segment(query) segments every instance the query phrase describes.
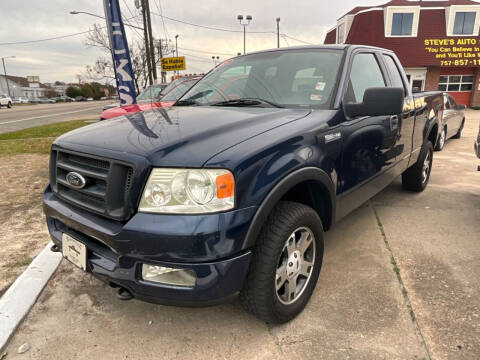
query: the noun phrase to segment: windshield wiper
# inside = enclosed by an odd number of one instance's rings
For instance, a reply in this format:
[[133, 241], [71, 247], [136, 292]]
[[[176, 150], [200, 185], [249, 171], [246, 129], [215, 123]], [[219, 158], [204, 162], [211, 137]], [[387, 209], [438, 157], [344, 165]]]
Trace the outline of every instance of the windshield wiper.
[[196, 101], [191, 99], [183, 99], [178, 101], [173, 105], [178, 106], [187, 106], [194, 105], [198, 105], [200, 104]]
[[270, 101], [258, 98], [242, 98], [238, 99], [234, 99], [218, 102], [210, 105], [215, 106], [253, 106], [258, 105], [265, 104], [278, 108], [283, 108], [285, 107], [281, 105]]

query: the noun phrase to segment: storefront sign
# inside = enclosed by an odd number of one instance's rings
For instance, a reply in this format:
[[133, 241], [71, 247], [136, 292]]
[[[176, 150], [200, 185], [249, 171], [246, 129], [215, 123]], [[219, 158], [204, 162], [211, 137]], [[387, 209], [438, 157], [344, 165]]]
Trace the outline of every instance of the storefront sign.
[[470, 67], [475, 66], [480, 66], [480, 41], [476, 38], [446, 38], [442, 39], [425, 39], [424, 41], [425, 51], [432, 56], [433, 59], [437, 60], [440, 66], [466, 66]]
[[162, 71], [174, 71], [185, 70], [186, 68], [185, 61], [185, 57], [171, 57], [167, 58], [162, 58], [161, 61], [161, 65]]

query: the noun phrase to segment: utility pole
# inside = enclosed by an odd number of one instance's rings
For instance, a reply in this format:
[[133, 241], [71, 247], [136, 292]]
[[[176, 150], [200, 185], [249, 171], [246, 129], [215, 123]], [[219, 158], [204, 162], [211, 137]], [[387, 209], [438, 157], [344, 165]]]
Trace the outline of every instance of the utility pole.
[[149, 42], [150, 56], [152, 64], [152, 69], [153, 79], [155, 83], [157, 79], [156, 63], [155, 58], [155, 52], [154, 45], [152, 28], [151, 21], [150, 9], [149, 4], [149, 0], [144, 0], [146, 7], [146, 17], [148, 28], [149, 38]]
[[146, 0], [142, 0], [142, 9], [143, 25], [144, 31], [145, 51], [147, 64], [149, 83], [151, 85], [153, 85], [152, 71], [151, 67], [152, 63], [150, 57], [151, 52], [150, 51], [148, 32], [148, 29], [146, 13]]
[[279, 29], [280, 17], [278, 17], [276, 18], [277, 30], [277, 48], [280, 48], [280, 31]]
[[[159, 49], [160, 63], [161, 65], [161, 61], [163, 58], [163, 44], [164, 40], [163, 39], [159, 39], [158, 43], [159, 45]], [[166, 83], [166, 72], [162, 71], [161, 72], [161, 83]], [[167, 44], [168, 46], [168, 41]]]
[[7, 88], [9, 98], [10, 97], [11, 97], [7, 74], [5, 62], [5, 58], [3, 56], [2, 58], [3, 67], [4, 71], [5, 77]]

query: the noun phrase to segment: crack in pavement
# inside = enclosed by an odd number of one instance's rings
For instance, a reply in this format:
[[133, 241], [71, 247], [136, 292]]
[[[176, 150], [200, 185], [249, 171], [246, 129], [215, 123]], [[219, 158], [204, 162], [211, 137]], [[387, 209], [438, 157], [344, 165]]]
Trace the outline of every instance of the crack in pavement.
[[419, 325], [414, 311], [410, 300], [408, 294], [407, 290], [400, 274], [400, 270], [397, 265], [394, 255], [387, 238], [383, 225], [381, 221], [378, 213], [374, 205], [369, 200], [369, 204], [373, 212], [377, 222], [378, 227], [384, 241], [386, 248], [390, 255], [390, 261], [393, 266], [393, 270], [396, 275], [397, 280], [399, 284], [403, 298], [408, 310], [410, 317], [421, 343], [425, 350], [428, 360], [432, 359], [429, 349], [424, 336]]

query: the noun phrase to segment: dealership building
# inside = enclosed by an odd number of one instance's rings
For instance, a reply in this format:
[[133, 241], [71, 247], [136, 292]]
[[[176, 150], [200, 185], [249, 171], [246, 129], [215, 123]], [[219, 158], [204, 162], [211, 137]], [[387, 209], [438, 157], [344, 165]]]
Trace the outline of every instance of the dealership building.
[[325, 44], [361, 44], [382, 47], [395, 51], [405, 69], [412, 89], [420, 91], [437, 90], [446, 91], [454, 97], [458, 103], [480, 108], [480, 39], [479, 35], [480, 19], [480, 3], [470, 0], [424, 1], [393, 0], [385, 4], [371, 7], [357, 7], [338, 19], [336, 25], [326, 35]]

